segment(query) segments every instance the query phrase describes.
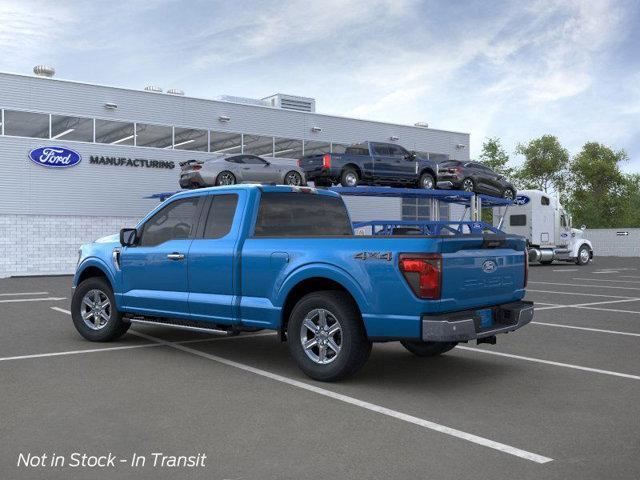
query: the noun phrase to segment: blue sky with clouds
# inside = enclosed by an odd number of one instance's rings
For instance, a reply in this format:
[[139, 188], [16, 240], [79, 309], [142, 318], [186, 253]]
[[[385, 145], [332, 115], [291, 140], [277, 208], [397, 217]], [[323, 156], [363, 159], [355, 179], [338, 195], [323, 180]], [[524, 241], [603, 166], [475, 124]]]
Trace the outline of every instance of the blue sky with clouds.
[[213, 98], [221, 94], [260, 97], [279, 92], [315, 97], [320, 112], [409, 124], [426, 120], [432, 127], [472, 133], [471, 155], [477, 155], [485, 136], [499, 136], [511, 153], [517, 143], [547, 133], [555, 134], [572, 153], [576, 153], [584, 142], [595, 140], [627, 151], [631, 159], [623, 169], [640, 173], [640, 0], [509, 1], [322, 0], [318, 1], [184, 1], [167, 0], [71, 2], [59, 1], [0, 0], [0, 71], [30, 73], [34, 64], [46, 63], [56, 66], [59, 78], [137, 88], [150, 84], [184, 89], [189, 95]]

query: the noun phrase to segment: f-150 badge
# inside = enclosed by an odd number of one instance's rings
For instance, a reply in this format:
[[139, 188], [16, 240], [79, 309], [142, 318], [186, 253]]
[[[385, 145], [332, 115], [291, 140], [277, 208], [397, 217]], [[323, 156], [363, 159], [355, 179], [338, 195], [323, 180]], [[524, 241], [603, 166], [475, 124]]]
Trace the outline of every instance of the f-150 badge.
[[355, 255], [353, 259], [364, 260], [373, 259], [391, 261], [392, 259], [392, 252], [360, 252]]

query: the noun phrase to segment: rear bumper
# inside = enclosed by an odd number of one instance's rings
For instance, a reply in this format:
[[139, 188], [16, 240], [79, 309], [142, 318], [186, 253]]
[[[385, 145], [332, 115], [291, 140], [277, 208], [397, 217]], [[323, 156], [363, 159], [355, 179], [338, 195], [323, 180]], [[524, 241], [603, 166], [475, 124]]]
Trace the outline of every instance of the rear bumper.
[[336, 174], [331, 169], [320, 167], [315, 168], [307, 169], [303, 169], [307, 181], [312, 181], [317, 179], [336, 180]]
[[533, 302], [525, 301], [519, 301], [492, 307], [494, 321], [490, 328], [481, 328], [477, 310], [469, 310], [436, 315], [422, 315], [422, 340], [432, 342], [450, 342], [467, 341], [491, 336], [516, 330], [532, 321], [534, 313], [534, 307]]
[[179, 181], [180, 188], [186, 189], [202, 187], [206, 186], [206, 185], [200, 173], [198, 172], [190, 172], [181, 174]]

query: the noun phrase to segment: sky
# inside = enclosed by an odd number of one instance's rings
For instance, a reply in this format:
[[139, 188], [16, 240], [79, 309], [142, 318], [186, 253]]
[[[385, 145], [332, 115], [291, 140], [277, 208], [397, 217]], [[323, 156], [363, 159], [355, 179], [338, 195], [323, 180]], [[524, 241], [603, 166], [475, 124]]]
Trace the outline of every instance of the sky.
[[578, 153], [585, 142], [594, 140], [627, 152], [629, 159], [622, 167], [627, 172], [640, 171], [640, 0], [422, 1], [411, 0], [189, 1], [184, 0], [102, 1], [69, 2], [65, 1], [0, 0], [0, 71], [29, 74], [35, 64], [53, 64], [59, 78], [139, 89], [149, 84], [185, 90], [186, 95], [209, 98], [226, 95], [260, 98], [279, 92], [316, 98], [317, 112], [406, 124], [426, 121], [430, 127], [471, 133], [471, 155], [476, 158], [486, 137], [499, 137], [517, 165], [522, 159], [513, 153], [516, 145], [544, 134], [555, 134], [572, 155]]

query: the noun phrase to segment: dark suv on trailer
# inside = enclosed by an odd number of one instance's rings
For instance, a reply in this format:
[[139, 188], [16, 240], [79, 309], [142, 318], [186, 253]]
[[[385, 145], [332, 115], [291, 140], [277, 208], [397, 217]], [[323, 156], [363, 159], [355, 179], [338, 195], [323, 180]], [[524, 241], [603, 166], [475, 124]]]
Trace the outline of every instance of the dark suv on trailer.
[[439, 163], [439, 173], [437, 186], [441, 189], [452, 189], [469, 191], [507, 198], [508, 199], [514, 199], [516, 194], [516, 188], [502, 175], [495, 172], [481, 163], [472, 161], [466, 162], [455, 160], [447, 160]]

